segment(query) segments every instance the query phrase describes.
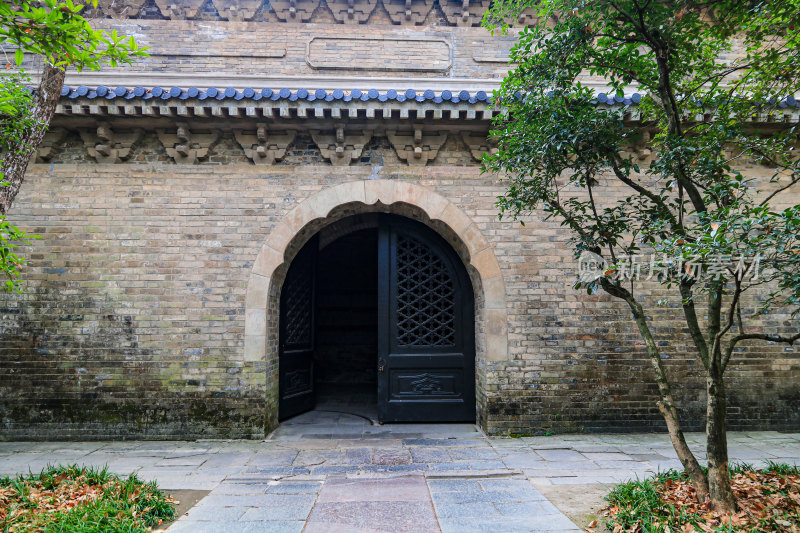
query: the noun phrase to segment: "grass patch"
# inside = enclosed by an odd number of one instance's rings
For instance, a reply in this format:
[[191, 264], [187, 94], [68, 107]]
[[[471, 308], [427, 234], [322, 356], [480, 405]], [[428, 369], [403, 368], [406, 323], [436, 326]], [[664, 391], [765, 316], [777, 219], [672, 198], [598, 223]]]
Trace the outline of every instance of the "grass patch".
[[608, 529], [616, 533], [713, 532], [800, 532], [800, 471], [796, 466], [769, 463], [767, 467], [759, 470], [747, 464], [731, 466], [732, 485], [737, 501], [737, 511], [733, 516], [720, 515], [711, 510], [707, 502], [699, 503], [685, 473], [673, 470], [661, 473], [649, 479], [632, 481], [619, 485], [606, 497], [610, 505], [602, 510]]
[[0, 531], [12, 533], [39, 532], [66, 533], [70, 532], [93, 533], [108, 532], [143, 533], [164, 521], [174, 519], [173, 500], [158, 489], [155, 482], [145, 483], [133, 475], [123, 479], [104, 468], [99, 469], [73, 466], [48, 467], [38, 474], [0, 478]]

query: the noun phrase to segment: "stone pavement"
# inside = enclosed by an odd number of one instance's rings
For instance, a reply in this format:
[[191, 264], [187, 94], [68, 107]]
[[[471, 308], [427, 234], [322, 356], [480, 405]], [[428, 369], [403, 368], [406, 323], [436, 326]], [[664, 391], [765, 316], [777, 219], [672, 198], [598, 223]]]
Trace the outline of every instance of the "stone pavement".
[[[581, 531], [561, 511], [564, 502], [545, 498], [561, 485], [574, 485], [577, 490], [599, 483], [609, 484], [679, 466], [666, 434], [583, 435], [519, 438], [487, 438], [471, 424], [402, 424], [378, 426], [359, 416], [315, 411], [284, 424], [266, 441], [118, 442], [92, 442], [0, 443], [0, 475], [40, 470], [49, 463], [103, 465], [120, 474], [135, 473], [145, 479], [156, 479], [164, 489], [205, 489], [211, 492], [167, 530], [171, 532], [302, 532], [313, 533], [444, 532], [476, 532]], [[757, 432], [729, 434], [731, 459], [758, 464], [768, 460], [800, 464], [800, 433]], [[688, 434], [689, 442], [702, 458], [703, 435]]]

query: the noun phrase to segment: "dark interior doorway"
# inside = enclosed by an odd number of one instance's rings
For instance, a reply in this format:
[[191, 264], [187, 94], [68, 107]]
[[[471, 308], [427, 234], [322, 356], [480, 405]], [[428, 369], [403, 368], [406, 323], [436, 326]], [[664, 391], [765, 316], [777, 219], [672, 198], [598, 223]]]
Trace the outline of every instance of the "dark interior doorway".
[[279, 418], [283, 420], [314, 408], [356, 414], [385, 422], [462, 422], [475, 420], [474, 323], [472, 286], [463, 264], [451, 246], [428, 226], [403, 217], [381, 214], [351, 215], [323, 229], [305, 244], [291, 263], [281, 292], [279, 346]]
[[377, 228], [354, 231], [324, 245], [318, 252], [316, 335], [317, 340], [314, 358], [317, 408], [358, 414], [372, 418], [377, 417], [377, 381], [378, 313]]

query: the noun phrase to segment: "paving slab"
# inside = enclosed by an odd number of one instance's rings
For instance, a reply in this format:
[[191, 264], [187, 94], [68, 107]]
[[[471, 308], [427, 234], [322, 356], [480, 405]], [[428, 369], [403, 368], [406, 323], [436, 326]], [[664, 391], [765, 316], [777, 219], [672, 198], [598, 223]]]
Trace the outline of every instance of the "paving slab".
[[[596, 435], [564, 435], [551, 437], [489, 438], [471, 424], [403, 424], [379, 426], [368, 418], [340, 413], [311, 413], [284, 424], [265, 441], [122, 442], [81, 443], [31, 442], [0, 443], [0, 475], [37, 471], [49, 464], [75, 463], [108, 466], [120, 473], [134, 472], [144, 480], [155, 480], [168, 490], [203, 489], [209, 493], [170, 527], [168, 532], [234, 532], [249, 531], [330, 533], [431, 532], [578, 531], [577, 526], [586, 526], [612, 484], [680, 466], [666, 434]], [[800, 465], [800, 434], [769, 432], [729, 433], [731, 460], [763, 465], [767, 459]], [[686, 440], [702, 460], [705, 436], [689, 432]]]
[[365, 501], [352, 502], [322, 503], [315, 505], [304, 532], [325, 533], [336, 530], [358, 531], [365, 529], [384, 532], [423, 533], [437, 533], [441, 531], [430, 502]]
[[430, 494], [423, 475], [367, 480], [360, 480], [336, 478], [329, 479], [324, 485], [317, 499], [317, 503], [375, 501], [388, 501], [430, 502]]

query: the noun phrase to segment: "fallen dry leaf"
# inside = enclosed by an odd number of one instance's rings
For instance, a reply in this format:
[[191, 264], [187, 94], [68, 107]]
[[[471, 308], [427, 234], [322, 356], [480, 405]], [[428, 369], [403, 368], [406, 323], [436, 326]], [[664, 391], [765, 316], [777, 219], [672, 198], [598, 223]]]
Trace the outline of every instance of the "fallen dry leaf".
[[[654, 481], [666, 507], [680, 509], [683, 516], [692, 516], [697, 525], [687, 523], [677, 524], [669, 521], [675, 519], [665, 516], [658, 518], [648, 525], [651, 531], [657, 529], [667, 532], [678, 531], [685, 533], [713, 532], [721, 529], [765, 533], [776, 531], [795, 533], [800, 533], [800, 475], [794, 474], [785, 475], [761, 471], [749, 471], [732, 476], [732, 488], [737, 502], [738, 512], [730, 516], [717, 513], [711, 508], [709, 501], [699, 502], [692, 486], [687, 480], [668, 480], [660, 484]], [[610, 505], [600, 511], [602, 515], [614, 519], [620, 512], [620, 503]], [[614, 533], [624, 533], [624, 527], [615, 523]], [[643, 524], [639, 522], [627, 531], [640, 531]]]

